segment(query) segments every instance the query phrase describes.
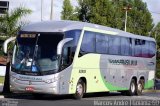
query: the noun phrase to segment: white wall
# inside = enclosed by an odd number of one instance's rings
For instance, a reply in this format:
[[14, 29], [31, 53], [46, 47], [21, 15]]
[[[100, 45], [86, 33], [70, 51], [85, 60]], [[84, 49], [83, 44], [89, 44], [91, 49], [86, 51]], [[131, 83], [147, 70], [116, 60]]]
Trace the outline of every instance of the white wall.
[[0, 66], [0, 76], [5, 76], [6, 68], [6, 66]]

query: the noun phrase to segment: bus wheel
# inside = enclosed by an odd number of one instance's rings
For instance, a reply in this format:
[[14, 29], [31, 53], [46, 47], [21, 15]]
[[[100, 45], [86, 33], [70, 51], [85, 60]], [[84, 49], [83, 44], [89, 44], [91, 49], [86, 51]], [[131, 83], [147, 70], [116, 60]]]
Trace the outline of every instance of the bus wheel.
[[132, 79], [130, 84], [130, 88], [129, 89], [126, 93], [128, 96], [132, 96], [135, 95], [136, 91], [136, 83], [134, 79]]
[[140, 79], [139, 83], [137, 85], [136, 91], [136, 95], [142, 95], [142, 92], [144, 84], [144, 80], [142, 79]]
[[85, 90], [85, 83], [81, 80], [79, 80], [76, 87], [76, 91], [74, 95], [74, 98], [77, 99], [81, 99], [83, 97]]

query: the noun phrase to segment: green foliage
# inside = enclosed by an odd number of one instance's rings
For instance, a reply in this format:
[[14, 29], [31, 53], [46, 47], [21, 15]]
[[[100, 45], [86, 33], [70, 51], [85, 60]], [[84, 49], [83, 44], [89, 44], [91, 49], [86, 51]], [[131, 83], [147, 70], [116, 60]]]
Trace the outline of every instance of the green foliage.
[[128, 16], [127, 31], [133, 33], [141, 35], [148, 36], [150, 31], [151, 31], [154, 25], [152, 24], [153, 22], [153, 18], [152, 20], [151, 14], [147, 8], [147, 7], [146, 3], [142, 2], [142, 0], [135, 0], [131, 2], [130, 3], [131, 7], [132, 5], [132, 11], [131, 9], [128, 13]]
[[[31, 10], [27, 9], [23, 7], [18, 7], [20, 8], [17, 8], [13, 10], [9, 13], [10, 12], [6, 12], [5, 15], [0, 16], [0, 42], [1, 40], [0, 45], [0, 56], [4, 55], [3, 54], [2, 49], [2, 45], [5, 40], [9, 37], [14, 36], [16, 36], [18, 31], [19, 31], [22, 26], [26, 24], [25, 22], [21, 21], [20, 21], [22, 17], [26, 16], [26, 15], [31, 13]], [[14, 44], [11, 44], [8, 49], [12, 49], [13, 45]]]
[[26, 15], [31, 13], [31, 10], [21, 7], [20, 7], [18, 8], [17, 8], [11, 11], [11, 13], [7, 12], [6, 13], [6, 14], [1, 16], [0, 19], [0, 35], [3, 36], [9, 37], [12, 36], [16, 36], [16, 35], [18, 31], [25, 23], [19, 20], [24, 16], [26, 16]]
[[153, 29], [151, 33], [151, 36], [156, 39], [157, 45], [157, 66], [156, 69], [157, 67], [156, 73], [156, 77], [160, 79], [160, 21]]
[[160, 21], [153, 29], [151, 33], [151, 36], [156, 39], [157, 43], [157, 48], [160, 53]]
[[75, 13], [75, 10], [74, 10], [72, 5], [71, 4], [70, 0], [64, 0], [63, 3], [63, 8], [62, 6], [63, 9], [61, 13], [62, 14], [61, 19], [66, 20], [77, 20], [77, 16], [73, 13]]
[[113, 16], [114, 10], [112, 6], [110, 1], [106, 0], [100, 0], [94, 4], [93, 7], [95, 8], [92, 8], [90, 13], [91, 15], [89, 20], [90, 22], [102, 25], [110, 26], [111, 27], [113, 23], [112, 20], [113, 22], [114, 14]]
[[89, 20], [91, 15], [91, 11], [94, 5], [95, 0], [78, 0], [79, 7], [76, 7], [78, 13], [78, 17], [77, 18], [81, 21], [85, 21], [89, 22], [91, 20]]
[[160, 70], [156, 70], [156, 78], [160, 79]]
[[147, 36], [153, 27], [153, 20], [151, 16], [151, 13], [148, 11], [146, 3], [145, 3], [141, 0], [78, 0], [78, 2], [79, 6], [76, 8], [78, 13], [78, 19], [81, 21], [85, 21], [102, 25], [120, 29], [123, 30], [124, 30], [125, 17], [125, 10], [124, 12], [123, 8], [129, 6], [133, 9], [128, 10], [127, 20], [128, 18], [127, 25], [127, 32], [130, 32], [136, 34]]
[[157, 65], [156, 70], [157, 68], [156, 73], [156, 78], [159, 78], [160, 80], [160, 59], [157, 59]]

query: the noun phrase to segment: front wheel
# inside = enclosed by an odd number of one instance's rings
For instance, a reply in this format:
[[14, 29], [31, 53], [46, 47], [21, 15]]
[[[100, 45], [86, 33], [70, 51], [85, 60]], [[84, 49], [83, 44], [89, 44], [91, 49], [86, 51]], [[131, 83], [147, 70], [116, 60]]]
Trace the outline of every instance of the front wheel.
[[76, 87], [76, 93], [75, 91], [74, 98], [77, 99], [81, 99], [83, 96], [85, 92], [85, 83], [81, 80], [79, 80]]

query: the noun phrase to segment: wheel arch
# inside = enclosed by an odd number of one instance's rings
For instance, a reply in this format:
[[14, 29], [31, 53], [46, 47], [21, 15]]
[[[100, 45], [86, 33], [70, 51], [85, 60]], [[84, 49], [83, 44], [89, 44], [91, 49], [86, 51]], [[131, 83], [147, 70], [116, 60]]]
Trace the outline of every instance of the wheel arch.
[[136, 76], [133, 76], [130, 81], [130, 83], [132, 79], [134, 79], [136, 83], [136, 85], [138, 81]]
[[144, 76], [140, 76], [138, 81], [142, 80], [141, 79], [145, 81], [145, 77]]

